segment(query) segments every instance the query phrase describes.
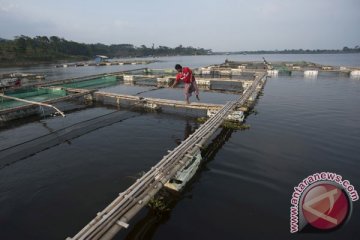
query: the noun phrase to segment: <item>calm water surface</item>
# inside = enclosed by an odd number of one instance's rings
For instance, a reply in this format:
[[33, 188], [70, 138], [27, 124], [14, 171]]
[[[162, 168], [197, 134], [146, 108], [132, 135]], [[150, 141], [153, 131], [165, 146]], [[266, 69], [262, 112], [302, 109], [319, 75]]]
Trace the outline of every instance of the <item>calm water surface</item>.
[[[354, 202], [351, 220], [339, 230], [326, 234], [289, 234], [289, 217], [290, 199], [294, 186], [307, 176], [317, 172], [328, 171], [340, 174], [347, 179], [360, 191], [360, 123], [360, 80], [335, 76], [320, 76], [316, 79], [305, 79], [301, 76], [270, 78], [255, 108], [257, 114], [251, 114], [245, 121], [252, 127], [245, 131], [218, 130], [211, 148], [212, 154], [207, 155], [206, 161], [192, 182], [181, 195], [171, 198], [171, 212], [159, 216], [145, 209], [132, 221], [129, 229], [121, 232], [115, 239], [266, 239], [270, 237], [276, 239], [357, 239], [360, 235], [360, 202]], [[0, 149], [4, 149], [47, 134], [61, 128], [66, 136], [66, 130], [90, 120], [116, 114], [116, 120], [108, 124], [98, 122], [85, 125], [81, 134], [0, 169], [0, 239], [62, 239], [74, 235], [121, 192], [127, 188], [140, 174], [158, 162], [168, 149], [172, 149], [199, 126], [193, 118], [177, 115], [120, 111], [112, 108], [94, 107], [71, 113], [65, 118], [50, 118], [23, 123], [16, 123], [0, 130]], [[346, 55], [274, 55], [264, 56], [270, 61], [309, 61], [340, 66], [360, 66], [360, 54]], [[260, 55], [239, 56], [170, 57], [149, 67], [172, 67], [175, 62], [195, 67], [224, 62], [226, 57], [232, 60], [262, 60]], [[178, 88], [168, 92], [163, 90], [142, 93], [152, 97], [183, 96]], [[86, 73], [86, 68], [72, 70], [68, 67], [62, 74], [54, 73], [54, 77], [61, 76], [65, 78]], [[38, 68], [51, 72], [53, 68]], [[139, 89], [132, 89], [135, 95]]]

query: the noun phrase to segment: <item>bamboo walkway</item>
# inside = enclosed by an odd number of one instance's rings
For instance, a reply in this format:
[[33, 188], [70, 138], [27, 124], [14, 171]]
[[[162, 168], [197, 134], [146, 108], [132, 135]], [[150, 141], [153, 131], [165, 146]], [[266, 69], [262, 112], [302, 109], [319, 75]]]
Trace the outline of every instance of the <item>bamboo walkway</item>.
[[[94, 93], [94, 98], [96, 102], [100, 102], [104, 104], [111, 104], [115, 106], [120, 106], [122, 102], [127, 102], [131, 106], [141, 106], [145, 108], [166, 107], [179, 108], [186, 109], [209, 110], [209, 109], [214, 110], [219, 110], [225, 105], [221, 104], [217, 104], [198, 102], [192, 102], [189, 104], [183, 101], [165, 99], [145, 97], [129, 95], [113, 93], [103, 92], [98, 91]], [[241, 107], [237, 110], [247, 111], [247, 107]]]
[[91, 239], [112, 239], [121, 229], [129, 226], [128, 222], [135, 216], [164, 185], [167, 182], [183, 167], [192, 159], [194, 154], [202, 148], [223, 122], [227, 115], [238, 106], [242, 106], [258, 89], [257, 86], [262, 84], [267, 74], [257, 75], [252, 85], [247, 88], [242, 96], [224, 105], [215, 115], [210, 118], [203, 124], [191, 135], [179, 145], [162, 158], [162, 160], [153, 167], [125, 191], [119, 194], [117, 198], [101, 212], [98, 213], [96, 217], [72, 238], [67, 238], [67, 240], [76, 239], [76, 240]]

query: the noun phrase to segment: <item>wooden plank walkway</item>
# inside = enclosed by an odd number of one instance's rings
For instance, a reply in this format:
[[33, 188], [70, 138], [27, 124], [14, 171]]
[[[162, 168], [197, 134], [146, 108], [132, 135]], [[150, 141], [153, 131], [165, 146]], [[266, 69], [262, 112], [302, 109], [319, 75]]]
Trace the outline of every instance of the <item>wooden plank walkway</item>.
[[149, 201], [174, 175], [192, 159], [193, 155], [201, 149], [222, 123], [228, 114], [237, 107], [243, 105], [255, 92], [259, 90], [258, 85], [263, 83], [262, 80], [266, 78], [266, 74], [262, 74], [257, 76], [252, 85], [247, 88], [242, 96], [229, 102], [222, 107], [215, 115], [210, 118], [203, 124], [191, 135], [173, 150], [163, 157], [161, 161], [152, 168], [125, 191], [120, 194], [116, 199], [101, 212], [98, 213], [96, 217], [72, 238], [67, 238], [68, 240], [73, 239], [111, 239], [123, 228], [127, 228], [129, 222]]
[[119, 100], [126, 100], [136, 103], [134, 102], [139, 102], [157, 104], [166, 106], [177, 107], [187, 108], [198, 109], [218, 109], [224, 106], [221, 104], [204, 103], [200, 102], [191, 102], [190, 104], [186, 104], [186, 102], [182, 101], [165, 99], [157, 98], [144, 97], [131, 95], [113, 93], [103, 92], [95, 92], [94, 95], [97, 101], [101, 102], [105, 98], [113, 98]]
[[[184, 101], [155, 98], [144, 97], [138, 96], [121, 94], [104, 92], [95, 92], [94, 97], [98, 103], [99, 102], [106, 103], [111, 101], [115, 104], [120, 106], [122, 101], [127, 101], [133, 105], [144, 106], [146, 109], [146, 104], [155, 106], [155, 105], [160, 107], [163, 106], [167, 106], [177, 108], [191, 109], [206, 110], [218, 110], [225, 106], [222, 104], [218, 104], [198, 102], [192, 102], [188, 104]], [[237, 110], [245, 111], [248, 109], [244, 107], [241, 107]]]

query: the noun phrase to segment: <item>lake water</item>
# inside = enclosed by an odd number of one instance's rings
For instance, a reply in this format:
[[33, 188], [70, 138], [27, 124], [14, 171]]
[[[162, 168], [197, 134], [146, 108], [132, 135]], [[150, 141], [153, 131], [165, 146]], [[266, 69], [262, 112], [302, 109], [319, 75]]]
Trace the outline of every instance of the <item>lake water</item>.
[[[169, 198], [171, 211], [161, 215], [144, 208], [130, 223], [130, 228], [120, 232], [116, 239], [266, 239], [270, 237], [274, 239], [359, 239], [360, 203], [354, 201], [351, 221], [336, 231], [325, 234], [315, 233], [289, 234], [289, 217], [290, 201], [294, 186], [313, 173], [326, 171], [340, 174], [360, 191], [360, 106], [360, 80], [336, 75], [329, 75], [307, 80], [301, 76], [270, 78], [265, 85], [264, 92], [255, 107], [256, 113], [248, 116], [245, 123], [250, 125], [250, 130], [240, 131], [219, 129], [200, 172], [180, 195]], [[143, 171], [147, 171], [165, 155], [168, 149], [172, 149], [199, 126], [193, 118], [179, 115], [122, 111], [105, 107], [92, 107], [69, 113], [65, 119], [59, 117], [15, 123], [0, 130], [0, 149], [3, 150], [36, 138], [40, 145], [46, 146], [45, 150], [24, 158], [0, 169], [0, 239], [64, 239], [69, 236], [73, 236], [100, 211], [138, 178]], [[331, 55], [246, 55], [175, 57], [160, 58], [161, 62], [144, 66], [154, 68], [171, 68], [177, 63], [192, 67], [221, 63], [226, 59], [261, 61], [263, 56], [269, 61], [306, 61], [339, 66], [360, 66], [360, 54], [335, 54]], [[45, 73], [49, 78], [60, 79], [121, 70], [143, 66], [121, 66], [68, 68], [62, 69], [46, 66], [31, 68], [1, 69], [1, 72], [34, 72]], [[56, 130], [68, 140], [50, 143], [44, 136]], [[180, 90], [172, 93], [146, 92], [147, 96], [156, 97], [182, 95]], [[78, 126], [82, 129], [77, 135], [71, 134]], [[106, 121], [93, 121], [97, 119], [102, 120], [106, 115]], [[115, 92], [124, 90], [114, 87]], [[227, 98], [218, 98], [223, 102]]]

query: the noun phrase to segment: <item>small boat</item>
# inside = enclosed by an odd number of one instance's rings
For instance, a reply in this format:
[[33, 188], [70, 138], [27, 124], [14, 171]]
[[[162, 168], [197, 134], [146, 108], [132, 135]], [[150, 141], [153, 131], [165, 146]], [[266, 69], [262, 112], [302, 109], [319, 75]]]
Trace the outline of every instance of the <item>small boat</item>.
[[178, 171], [173, 178], [168, 181], [164, 186], [169, 189], [177, 192], [181, 191], [184, 187], [190, 180], [195, 174], [199, 167], [202, 159], [200, 151], [196, 154], [195, 154], [188, 164]]

